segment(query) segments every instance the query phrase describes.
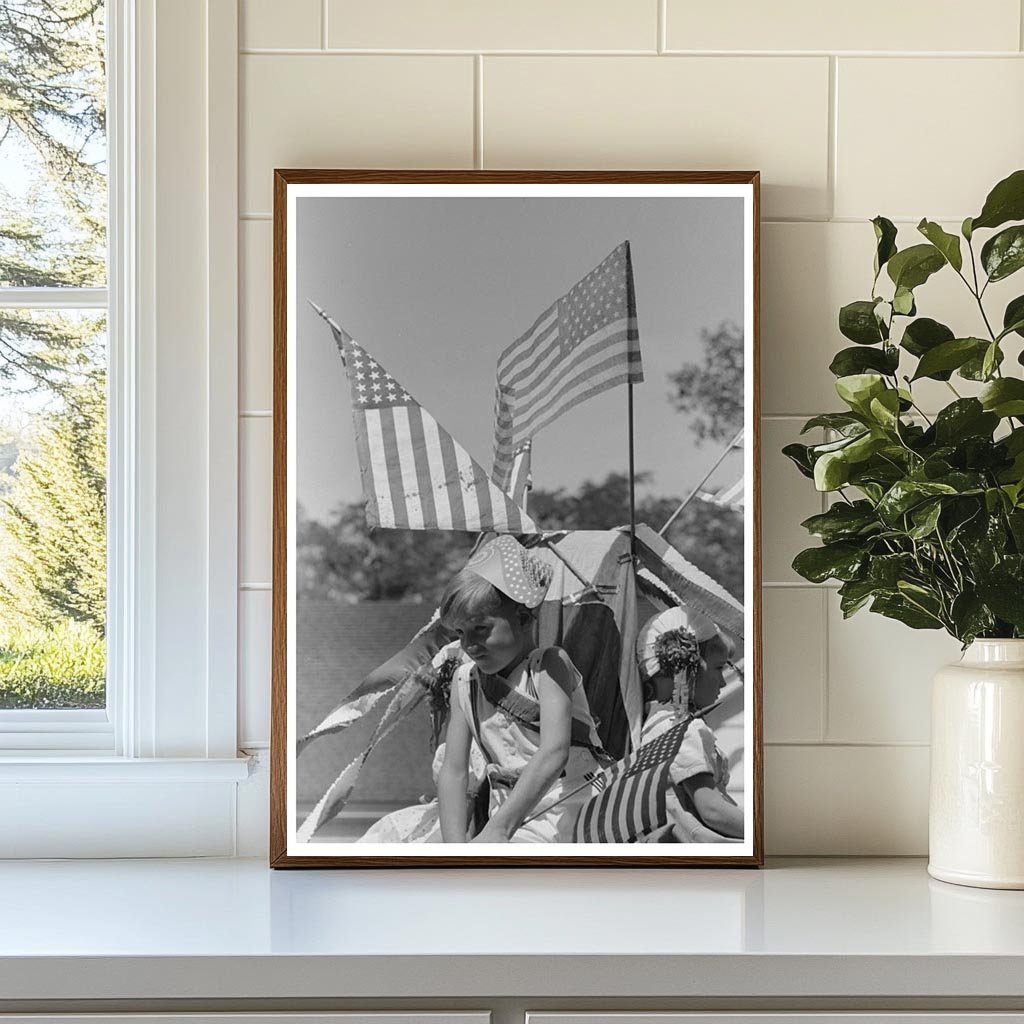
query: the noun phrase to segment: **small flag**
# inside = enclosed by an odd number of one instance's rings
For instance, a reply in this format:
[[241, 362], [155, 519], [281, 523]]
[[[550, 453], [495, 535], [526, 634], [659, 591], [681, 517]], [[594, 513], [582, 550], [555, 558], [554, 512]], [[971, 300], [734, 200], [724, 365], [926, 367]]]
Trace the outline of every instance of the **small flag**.
[[346, 365], [352, 393], [353, 417], [368, 525], [393, 528], [462, 530], [476, 532], [523, 533], [540, 532], [528, 515], [501, 490], [497, 488], [480, 465], [385, 369], [345, 332], [332, 326]]
[[736, 511], [741, 511], [745, 505], [745, 477], [741, 477], [733, 484], [715, 491], [698, 491], [698, 497], [705, 502]]
[[692, 718], [688, 716], [653, 740], [640, 747], [606, 772], [607, 784], [581, 808], [575, 830], [575, 841], [589, 843], [627, 843], [667, 822], [667, 795], [672, 784], [670, 772]]
[[625, 241], [541, 315], [526, 333], [504, 351], [498, 359], [495, 410], [495, 440], [493, 478], [502, 489], [510, 492], [516, 447], [579, 403], [614, 386], [643, 380], [629, 242]]
[[526, 509], [528, 492], [532, 487], [531, 461], [532, 451], [532, 440], [528, 439], [517, 446], [513, 454], [513, 462], [510, 485], [507, 491], [515, 503]]

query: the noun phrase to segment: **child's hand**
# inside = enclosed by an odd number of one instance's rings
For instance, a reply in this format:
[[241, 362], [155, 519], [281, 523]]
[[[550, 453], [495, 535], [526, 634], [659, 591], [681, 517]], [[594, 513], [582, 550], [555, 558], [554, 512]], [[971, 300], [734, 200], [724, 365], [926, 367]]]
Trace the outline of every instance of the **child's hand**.
[[499, 828], [495, 828], [490, 822], [470, 841], [476, 843], [509, 843], [509, 837]]

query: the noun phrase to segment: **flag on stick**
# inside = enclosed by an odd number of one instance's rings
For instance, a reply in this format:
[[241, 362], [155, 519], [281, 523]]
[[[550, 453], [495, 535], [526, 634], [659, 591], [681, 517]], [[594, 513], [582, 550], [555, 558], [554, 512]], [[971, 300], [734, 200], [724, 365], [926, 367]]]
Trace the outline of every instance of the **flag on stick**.
[[736, 511], [741, 511], [745, 505], [745, 477], [741, 476], [735, 483], [727, 487], [723, 487], [716, 491], [711, 492], [702, 490], [698, 492], [698, 497], [705, 502]]
[[576, 825], [576, 841], [590, 843], [628, 843], [667, 821], [666, 801], [671, 784], [671, 767], [680, 750], [686, 730], [693, 718], [688, 715], [676, 725], [630, 754], [605, 773], [606, 782], [603, 788], [581, 808]]
[[532, 487], [531, 461], [532, 451], [532, 440], [528, 439], [517, 446], [513, 454], [513, 461], [510, 484], [507, 490], [513, 501], [525, 510], [527, 506], [527, 498], [528, 492]]
[[353, 417], [368, 525], [395, 528], [534, 533], [540, 531], [526, 513], [489, 479], [484, 469], [469, 454], [382, 366], [345, 332], [332, 326], [346, 365], [352, 393]]
[[516, 447], [579, 403], [614, 386], [643, 380], [629, 242], [624, 240], [602, 262], [545, 311], [526, 333], [504, 351], [498, 359], [495, 411], [495, 439], [493, 479], [506, 492], [511, 488]]

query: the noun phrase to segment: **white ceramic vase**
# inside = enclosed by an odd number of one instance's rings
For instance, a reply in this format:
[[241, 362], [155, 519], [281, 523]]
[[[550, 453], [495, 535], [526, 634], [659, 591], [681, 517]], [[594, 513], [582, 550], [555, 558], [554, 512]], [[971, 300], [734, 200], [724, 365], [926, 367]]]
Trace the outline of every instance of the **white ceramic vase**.
[[934, 678], [932, 708], [931, 774], [929, 828], [929, 874], [943, 881], [978, 887], [1024, 889], [1024, 640], [982, 640], [973, 641], [958, 663], [942, 668]]

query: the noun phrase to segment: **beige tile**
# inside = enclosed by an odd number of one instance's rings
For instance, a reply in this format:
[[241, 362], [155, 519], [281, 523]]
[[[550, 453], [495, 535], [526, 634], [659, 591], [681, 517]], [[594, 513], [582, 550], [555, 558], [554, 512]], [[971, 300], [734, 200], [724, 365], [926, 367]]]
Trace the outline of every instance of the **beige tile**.
[[272, 176], [274, 167], [400, 167], [439, 168], [472, 167], [474, 80], [472, 57], [247, 55], [241, 58], [240, 76], [242, 181], [241, 207], [243, 213], [270, 212], [272, 204]]
[[764, 738], [768, 742], [812, 742], [822, 740], [822, 705], [825, 639], [825, 590], [808, 586], [804, 588], [765, 588], [762, 595], [763, 625]]
[[239, 576], [241, 584], [268, 584], [271, 580], [272, 486], [272, 420], [268, 417], [242, 418], [240, 428], [239, 535], [240, 555]]
[[269, 411], [272, 406], [273, 347], [272, 314], [273, 301], [272, 260], [272, 223], [268, 221], [241, 221], [240, 226], [240, 266], [239, 364], [240, 382], [239, 406], [241, 411]]
[[822, 511], [822, 497], [815, 489], [812, 481], [802, 476], [790, 460], [781, 454], [781, 448], [792, 442], [814, 443], [822, 440], [822, 431], [813, 431], [801, 438], [799, 432], [802, 423], [799, 419], [762, 419], [761, 436], [762, 523], [762, 576], [765, 583], [790, 582], [805, 582], [791, 568], [792, 559], [801, 550], [817, 543], [799, 524], [805, 519]]
[[1018, 47], [1019, 6], [1016, 0], [990, 0], [984, 6], [984, 16], [970, 4], [936, 3], [932, 0], [911, 0], [895, 5], [884, 0], [865, 0], [855, 5], [829, 4], [825, 14], [818, 0], [785, 0], [781, 3], [757, 5], [734, 0], [715, 3], [695, 3], [691, 0], [667, 0], [666, 19], [667, 45], [670, 50], [716, 49], [762, 50], [899, 51], [1016, 51]]
[[270, 732], [271, 654], [271, 617], [272, 595], [270, 590], [240, 591], [239, 598], [239, 744], [243, 749], [250, 745], [261, 745], [269, 742]]
[[328, 0], [329, 45], [333, 48], [521, 50], [657, 50], [657, 0], [561, 0], [556, 5], [543, 0], [502, 0], [483, 4], [475, 0], [448, 0], [426, 4], [419, 0]]
[[494, 57], [483, 61], [484, 163], [493, 168], [604, 168], [759, 169], [762, 173], [763, 211], [770, 216], [825, 216], [828, 206], [827, 185], [828, 71], [827, 58], [545, 57]]
[[240, 45], [244, 48], [300, 48], [319, 49], [321, 45], [321, 0], [288, 0], [288, 4], [282, 4], [280, 0], [240, 0], [239, 17]]
[[[874, 235], [870, 222], [858, 223], [769, 223], [762, 226], [761, 395], [765, 415], [804, 415], [841, 408], [828, 366], [836, 352], [853, 344], [838, 332], [838, 310], [848, 302], [870, 297], [873, 273]], [[944, 323], [959, 336], [986, 336], [984, 323], [973, 296], [950, 268], [945, 268], [916, 290], [918, 313]], [[922, 381], [914, 384], [915, 397], [926, 412], [934, 412], [955, 398], [945, 383]], [[984, 299], [990, 321], [1001, 320], [1003, 307], [1020, 291], [1012, 278], [992, 286]], [[925, 241], [913, 224], [899, 224], [898, 244], [903, 248]], [[980, 385], [957, 378], [952, 382], [961, 395], [976, 394]], [[1013, 359], [1021, 346], [1016, 338], [1007, 345], [1008, 358]], [[891, 294], [891, 286], [884, 274], [879, 286], [880, 294]], [[912, 373], [915, 362], [908, 355], [901, 372]], [[903, 336], [904, 319], [893, 337]], [[958, 228], [948, 221], [943, 226], [950, 232]]]
[[[989, 190], [1001, 178], [1020, 167], [1024, 143], [1024, 61], [1013, 59], [910, 58], [904, 59], [851, 58], [838, 60], [837, 130], [838, 134], [835, 215], [866, 218], [882, 212], [891, 217], [956, 221], [978, 213]], [[885, 126], [897, 110], [902, 128], [886, 134]]]
[[809, 746], [768, 746], [765, 751], [765, 845], [768, 855], [926, 855], [930, 750], [926, 747], [841, 747], [813, 745]]
[[828, 708], [826, 737], [830, 741], [879, 743], [928, 742], [930, 731], [930, 693], [933, 675], [939, 668], [960, 658], [960, 643], [942, 631], [917, 630], [863, 609], [846, 621], [842, 617], [837, 594], [828, 595]]

